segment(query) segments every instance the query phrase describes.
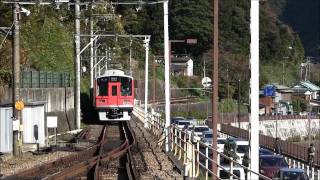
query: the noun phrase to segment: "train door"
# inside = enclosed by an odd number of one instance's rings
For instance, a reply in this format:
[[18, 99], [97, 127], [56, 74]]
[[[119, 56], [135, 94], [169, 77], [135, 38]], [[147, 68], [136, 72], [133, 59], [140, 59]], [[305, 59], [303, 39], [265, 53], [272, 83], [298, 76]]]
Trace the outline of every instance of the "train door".
[[120, 87], [120, 83], [118, 82], [109, 82], [109, 94], [108, 103], [109, 105], [113, 105], [117, 106], [118, 104], [119, 95]]

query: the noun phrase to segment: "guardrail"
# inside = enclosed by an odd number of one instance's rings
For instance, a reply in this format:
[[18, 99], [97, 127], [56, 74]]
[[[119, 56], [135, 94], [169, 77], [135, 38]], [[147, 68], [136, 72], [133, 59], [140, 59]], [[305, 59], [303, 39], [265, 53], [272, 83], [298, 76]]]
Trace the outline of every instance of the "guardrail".
[[[248, 179], [250, 179], [250, 174], [256, 174], [262, 179], [270, 180], [270, 178], [253, 171], [239, 163], [239, 162], [217, 151], [217, 149], [213, 148], [208, 144], [203, 143], [193, 138], [192, 133], [188, 133], [188, 131], [180, 129], [175, 126], [171, 125], [168, 130], [169, 134], [169, 142], [170, 150], [176, 159], [181, 162], [184, 166], [185, 176], [195, 178], [202, 174], [206, 177], [204, 178], [207, 179], [211, 176], [216, 176], [220, 180], [220, 170], [224, 170], [228, 174], [230, 179], [240, 179], [233, 171], [235, 166], [240, 167], [248, 171]], [[164, 135], [165, 127], [164, 120], [160, 118], [159, 114], [155, 112], [148, 112], [147, 117], [145, 117], [144, 111], [141, 108], [135, 107], [133, 114], [144, 123], [146, 118], [147, 118], [148, 129], [156, 136], [160, 139], [159, 142], [161, 142], [165, 139]], [[228, 167], [223, 165], [220, 165], [220, 161], [221, 157], [229, 162]], [[218, 161], [213, 160], [211, 152], [217, 152], [218, 156]], [[212, 164], [218, 166], [218, 172], [212, 172]]]
[[[320, 180], [320, 170], [318, 169], [320, 164], [320, 151], [316, 151], [315, 155], [314, 160], [315, 167], [309, 167], [308, 162], [308, 148], [300, 145], [280, 140], [280, 144], [281, 154], [287, 156], [285, 157], [290, 167], [297, 168], [305, 169], [306, 170], [308, 175], [311, 179], [315, 179], [316, 178]], [[241, 138], [247, 140], [249, 140], [249, 131], [228, 125], [224, 124], [221, 124], [221, 132], [229, 135]], [[268, 136], [260, 134], [259, 137], [260, 146], [273, 150], [275, 142], [275, 138]], [[317, 174], [314, 174], [316, 170]]]

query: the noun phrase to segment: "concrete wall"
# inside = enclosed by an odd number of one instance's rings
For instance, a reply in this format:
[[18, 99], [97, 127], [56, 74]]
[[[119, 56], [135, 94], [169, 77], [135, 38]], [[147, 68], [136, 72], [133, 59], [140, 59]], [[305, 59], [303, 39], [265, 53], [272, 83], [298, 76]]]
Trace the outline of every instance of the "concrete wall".
[[[303, 139], [300, 140], [306, 139], [308, 136], [308, 119], [287, 119], [285, 120], [278, 120], [277, 124], [276, 122], [277, 121], [273, 120], [260, 121], [260, 133], [261, 133], [268, 136], [275, 137], [276, 137], [276, 123], [278, 127], [278, 137], [279, 137], [283, 140], [285, 140], [291, 137], [299, 136]], [[320, 119], [312, 119], [310, 120], [311, 124], [311, 136], [315, 136], [316, 134], [320, 132]], [[249, 124], [249, 122], [241, 122], [240, 124], [240, 128], [248, 130]], [[232, 126], [236, 126], [237, 128], [238, 124], [236, 123], [231, 123]]]
[[[74, 115], [74, 92], [73, 88], [21, 88], [20, 94], [22, 99], [25, 103], [34, 102], [40, 102], [38, 101], [46, 102], [45, 107], [46, 115], [51, 115], [58, 116], [58, 132], [63, 132], [69, 130], [76, 129]], [[8, 87], [4, 87], [0, 86], [0, 105], [7, 104], [11, 103], [12, 97], [12, 90]]]
[[[68, 111], [73, 109], [74, 107], [74, 97], [73, 88], [21, 88], [20, 94], [22, 99], [25, 103], [32, 102], [42, 101], [46, 102], [46, 112]], [[3, 104], [7, 104], [11, 103], [12, 95], [12, 93], [11, 88], [7, 87], [0, 87], [0, 105]]]

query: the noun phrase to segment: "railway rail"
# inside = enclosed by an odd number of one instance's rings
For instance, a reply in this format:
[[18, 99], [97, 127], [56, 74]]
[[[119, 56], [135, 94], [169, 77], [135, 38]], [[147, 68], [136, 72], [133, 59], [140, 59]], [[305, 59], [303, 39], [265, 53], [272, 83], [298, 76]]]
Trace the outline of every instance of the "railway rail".
[[[124, 155], [128, 156], [127, 174], [130, 179], [135, 179], [133, 174], [134, 169], [131, 165], [130, 160], [130, 148], [135, 141], [134, 136], [132, 135], [130, 127], [128, 127], [127, 123], [119, 123], [118, 130], [119, 128], [118, 135], [114, 135], [110, 133], [113, 128], [109, 125], [104, 125], [102, 129], [99, 137], [97, 142], [93, 145], [84, 150], [72, 155], [61, 158], [56, 161], [48, 163], [23, 171], [11, 176], [5, 177], [5, 179], [62, 179], [77, 178], [85, 176], [91, 179], [99, 179], [101, 167], [101, 165], [108, 161], [116, 159]], [[84, 139], [93, 131], [91, 130], [86, 130], [77, 137]], [[112, 132], [115, 133], [116, 131]]]

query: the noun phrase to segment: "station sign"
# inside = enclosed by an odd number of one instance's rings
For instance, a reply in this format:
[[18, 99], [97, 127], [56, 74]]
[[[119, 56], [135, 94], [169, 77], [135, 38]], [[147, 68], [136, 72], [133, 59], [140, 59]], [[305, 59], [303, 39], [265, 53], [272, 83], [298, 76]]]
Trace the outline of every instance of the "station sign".
[[212, 80], [208, 77], [204, 77], [202, 80], [202, 84], [204, 88], [209, 88], [211, 86], [212, 82]]
[[197, 39], [186, 39], [186, 43], [189, 44], [197, 44]]
[[58, 126], [58, 120], [57, 116], [47, 116], [47, 128], [57, 128]]

